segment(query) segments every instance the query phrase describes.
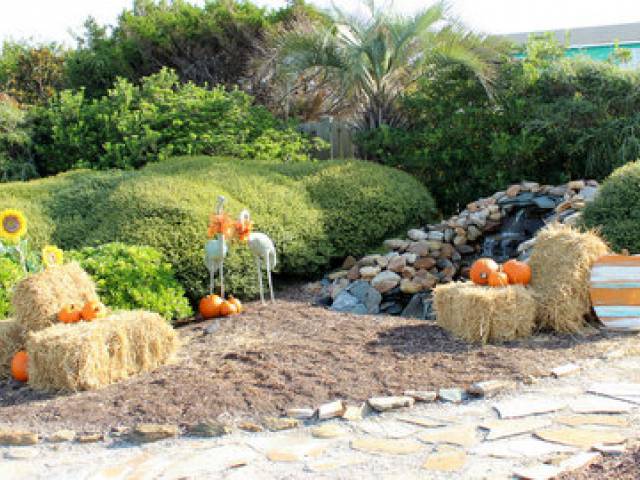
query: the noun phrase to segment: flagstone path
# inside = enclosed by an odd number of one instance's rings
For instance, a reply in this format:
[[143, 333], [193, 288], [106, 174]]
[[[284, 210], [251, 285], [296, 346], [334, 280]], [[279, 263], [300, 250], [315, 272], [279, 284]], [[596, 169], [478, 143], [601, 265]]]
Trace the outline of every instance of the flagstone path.
[[548, 478], [596, 460], [602, 454], [614, 454], [638, 442], [640, 435], [640, 356], [589, 360], [580, 363], [580, 371], [567, 377], [542, 379], [532, 385], [519, 385], [516, 390], [495, 398], [471, 401], [461, 405], [441, 403], [418, 403], [413, 408], [397, 410], [367, 417], [360, 421], [330, 420], [283, 432], [263, 433], [236, 432], [217, 439], [197, 439], [181, 438], [140, 445], [115, 442], [111, 444], [45, 443], [34, 446], [0, 448], [0, 479], [80, 479], [84, 480], [145, 479], [405, 479], [419, 478], [440, 479], [506, 479], [519, 475], [523, 478]]

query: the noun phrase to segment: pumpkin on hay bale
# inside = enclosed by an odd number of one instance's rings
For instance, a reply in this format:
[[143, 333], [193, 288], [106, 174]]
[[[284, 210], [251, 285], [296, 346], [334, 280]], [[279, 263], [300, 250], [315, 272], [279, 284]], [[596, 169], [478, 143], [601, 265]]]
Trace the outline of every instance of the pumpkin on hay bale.
[[62, 308], [68, 305], [76, 305], [83, 306], [86, 302], [96, 300], [98, 297], [94, 283], [88, 274], [82, 269], [78, 263], [73, 262], [64, 265], [51, 267], [40, 273], [29, 276], [16, 285], [12, 300], [16, 319], [22, 326], [25, 332], [29, 332], [41, 330], [58, 323], [58, 315]]
[[469, 342], [492, 343], [508, 341], [531, 336], [535, 327], [536, 311], [536, 302], [531, 292], [522, 285], [513, 285], [500, 288], [492, 288], [475, 285], [469, 282], [456, 282], [437, 286], [434, 291], [434, 305], [437, 315], [437, 324], [457, 337]]
[[582, 232], [568, 225], [551, 224], [538, 232], [532, 254], [529, 262], [532, 272], [531, 286], [538, 304], [538, 322], [541, 327], [564, 333], [578, 333], [586, 327], [585, 317], [592, 310], [589, 293], [590, 273], [593, 264], [599, 257], [610, 253], [610, 249], [600, 237], [593, 232]]
[[127, 378], [138, 373], [150, 371], [170, 361], [178, 348], [178, 339], [172, 327], [158, 314], [141, 311], [134, 311], [115, 314], [95, 322], [84, 322], [72, 324], [58, 324], [43, 330], [30, 333], [27, 339], [27, 349], [29, 356], [29, 384], [38, 389], [53, 391], [72, 391], [96, 389]]
[[24, 349], [25, 343], [22, 326], [15, 320], [10, 319], [0, 321], [0, 378], [11, 378], [11, 362], [15, 354], [19, 351]]

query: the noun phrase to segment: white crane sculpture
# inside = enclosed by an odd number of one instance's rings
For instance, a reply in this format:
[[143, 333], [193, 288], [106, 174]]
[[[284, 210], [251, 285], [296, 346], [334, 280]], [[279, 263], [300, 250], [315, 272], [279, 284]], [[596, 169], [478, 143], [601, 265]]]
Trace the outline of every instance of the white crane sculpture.
[[210, 274], [210, 284], [209, 286], [210, 294], [213, 294], [215, 283], [215, 272], [220, 272], [221, 297], [224, 298], [224, 260], [228, 252], [228, 247], [225, 235], [228, 235], [228, 230], [230, 227], [230, 222], [224, 211], [224, 204], [225, 200], [224, 196], [218, 196], [215, 211], [215, 215], [212, 215], [209, 227], [209, 236], [215, 236], [215, 238], [206, 242], [205, 249], [205, 253], [204, 262]]
[[251, 226], [250, 215], [247, 210], [243, 210], [240, 214], [238, 225], [245, 226], [243, 230], [246, 234], [240, 238], [247, 241], [250, 250], [257, 262], [259, 289], [261, 302], [265, 304], [262, 271], [262, 261], [264, 260], [266, 268], [271, 301], [275, 302], [273, 289], [271, 272], [277, 263], [276, 251], [274, 243], [266, 234], [258, 232], [251, 232]]

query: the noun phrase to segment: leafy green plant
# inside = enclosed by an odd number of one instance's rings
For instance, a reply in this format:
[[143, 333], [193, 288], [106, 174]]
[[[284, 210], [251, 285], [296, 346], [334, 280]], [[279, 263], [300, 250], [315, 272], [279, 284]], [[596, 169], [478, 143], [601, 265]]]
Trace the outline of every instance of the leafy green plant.
[[36, 176], [36, 170], [31, 157], [31, 133], [27, 124], [25, 112], [16, 101], [6, 95], [0, 94], [0, 182], [15, 180], [25, 180]]
[[21, 266], [10, 258], [0, 256], [0, 319], [6, 318], [11, 312], [11, 298], [14, 285], [18, 283], [18, 281], [24, 277], [25, 273]]
[[626, 249], [635, 254], [640, 253], [640, 237], [638, 233], [640, 229], [640, 161], [635, 161], [615, 170], [602, 184], [599, 193], [594, 201], [588, 204], [584, 212], [583, 223], [587, 228], [597, 228], [613, 248], [618, 251]]
[[119, 243], [113, 243], [94, 247], [87, 247], [80, 250], [69, 252], [68, 257], [72, 260], [76, 260], [92, 277], [96, 283], [102, 300], [111, 308], [122, 309], [143, 309], [159, 313], [167, 319], [188, 317], [192, 312], [183, 288], [176, 280], [171, 265], [164, 261], [162, 254], [152, 247], [132, 246]]
[[38, 171], [45, 176], [74, 168], [139, 168], [147, 163], [162, 160], [175, 155], [220, 154], [262, 160], [300, 161], [308, 159], [311, 152], [322, 145], [314, 142], [292, 128], [280, 122], [263, 107], [254, 105], [251, 97], [238, 90], [227, 91], [221, 87], [210, 89], [197, 86], [193, 83], [181, 84], [176, 74], [164, 68], [158, 73], [143, 79], [142, 84], [137, 86], [123, 79], [118, 80], [107, 96], [92, 100], [85, 98], [83, 92], [63, 91], [54, 98], [47, 107], [38, 109], [34, 116], [34, 141]]

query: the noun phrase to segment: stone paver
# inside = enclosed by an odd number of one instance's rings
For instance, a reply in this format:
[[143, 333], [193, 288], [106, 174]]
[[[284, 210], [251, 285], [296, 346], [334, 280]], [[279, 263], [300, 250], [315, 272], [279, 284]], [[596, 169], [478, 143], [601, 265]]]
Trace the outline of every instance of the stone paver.
[[117, 441], [111, 449], [110, 441], [84, 444], [72, 440], [72, 434], [61, 435], [63, 443], [52, 443], [47, 439], [30, 446], [0, 446], [0, 478], [61, 480], [70, 478], [88, 480], [158, 479], [165, 480], [178, 478], [239, 480], [244, 479], [388, 478], [478, 479], [541, 478], [591, 462], [601, 455], [614, 455], [624, 451], [625, 443], [640, 432], [640, 358], [617, 355], [578, 363], [581, 370], [567, 376], [543, 378], [532, 385], [517, 385], [491, 399], [480, 398], [469, 403], [418, 402], [412, 407], [380, 413], [365, 411], [365, 418], [357, 422], [359, 407], [354, 408], [353, 414], [341, 418], [345, 405], [339, 401], [324, 406], [321, 413], [330, 420], [308, 418], [293, 430], [270, 432], [246, 432], [236, 428], [229, 434], [211, 438], [178, 437], [140, 444]]

